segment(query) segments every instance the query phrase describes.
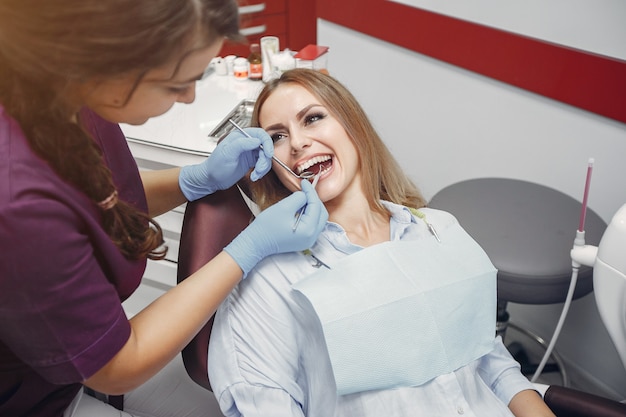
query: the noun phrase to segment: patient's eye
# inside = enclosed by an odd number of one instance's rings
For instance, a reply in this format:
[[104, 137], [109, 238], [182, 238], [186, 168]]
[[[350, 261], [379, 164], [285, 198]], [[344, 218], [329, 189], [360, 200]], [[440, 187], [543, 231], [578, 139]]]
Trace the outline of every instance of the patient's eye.
[[275, 143], [287, 137], [287, 135], [281, 132], [277, 132], [270, 134], [270, 136], [273, 142]]
[[321, 112], [314, 112], [316, 113], [312, 113], [305, 116], [304, 123], [306, 125], [319, 121], [325, 118], [326, 116], [327, 115]]

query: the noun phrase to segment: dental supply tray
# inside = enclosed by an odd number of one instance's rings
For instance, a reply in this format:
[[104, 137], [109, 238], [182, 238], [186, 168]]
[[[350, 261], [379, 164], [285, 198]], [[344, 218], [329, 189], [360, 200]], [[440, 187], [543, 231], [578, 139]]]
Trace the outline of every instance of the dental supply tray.
[[244, 99], [209, 133], [209, 137], [213, 138], [217, 141], [219, 141], [229, 134], [235, 127], [228, 121], [231, 119], [242, 127], [249, 127], [255, 102], [256, 100]]

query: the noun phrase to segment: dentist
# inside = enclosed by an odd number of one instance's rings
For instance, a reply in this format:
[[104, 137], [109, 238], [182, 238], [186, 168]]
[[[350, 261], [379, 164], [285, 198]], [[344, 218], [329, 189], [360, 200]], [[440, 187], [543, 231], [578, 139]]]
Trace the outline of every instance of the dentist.
[[[248, 129], [251, 139], [238, 132], [227, 137], [203, 164], [140, 174], [117, 123], [140, 124], [167, 111], [175, 102], [192, 103], [195, 84], [226, 39], [239, 39], [238, 10], [236, 0], [0, 0], [0, 416], [200, 415], [206, 412], [206, 392], [195, 396], [172, 376], [185, 374], [181, 364], [174, 358], [211, 316], [219, 304], [258, 261], [271, 254], [305, 249], [315, 241], [328, 215], [310, 184], [304, 180], [302, 189], [263, 213], [212, 261], [129, 320], [121, 305], [138, 287], [148, 259], [162, 259], [165, 254], [161, 229], [152, 218], [185, 202], [233, 185], [252, 168], [252, 179], [263, 177], [271, 168], [272, 140], [262, 129]], [[110, 395], [126, 394], [123, 414], [92, 392]], [[306, 203], [308, 209], [294, 233], [291, 218]], [[92, 395], [83, 393], [88, 386]]]

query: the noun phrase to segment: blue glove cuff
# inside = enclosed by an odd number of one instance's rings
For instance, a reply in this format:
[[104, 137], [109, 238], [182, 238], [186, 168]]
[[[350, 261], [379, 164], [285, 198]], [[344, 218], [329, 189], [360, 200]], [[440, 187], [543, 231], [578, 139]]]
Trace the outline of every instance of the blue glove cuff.
[[254, 244], [246, 233], [242, 233], [228, 245], [224, 249], [235, 261], [243, 271], [243, 275], [242, 279], [245, 279], [249, 273], [263, 257], [262, 255], [255, 252], [255, 246]]
[[188, 201], [193, 201], [201, 198], [216, 191], [214, 186], [209, 187], [205, 178], [203, 182], [204, 174], [202, 178], [198, 178], [197, 171], [203, 168], [199, 165], [189, 165], [181, 168], [178, 180], [180, 189]]

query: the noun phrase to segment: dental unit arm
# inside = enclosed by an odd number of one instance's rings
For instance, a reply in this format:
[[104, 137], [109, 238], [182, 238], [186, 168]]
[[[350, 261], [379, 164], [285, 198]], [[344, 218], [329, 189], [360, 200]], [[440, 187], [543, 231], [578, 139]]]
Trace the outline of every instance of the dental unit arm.
[[598, 309], [601, 317], [617, 350], [623, 365], [626, 369], [626, 203], [615, 214], [603, 235], [598, 247], [590, 245], [574, 245], [571, 254], [572, 261], [581, 265], [592, 266], [594, 270], [593, 275], [594, 293]]
[[[572, 264], [574, 268], [582, 265], [593, 266], [593, 279], [595, 300], [602, 320], [617, 350], [623, 365], [626, 369], [626, 255], [626, 203], [615, 214], [605, 231], [598, 246], [584, 245], [584, 231], [577, 231], [574, 247], [571, 251]], [[545, 402], [558, 417], [586, 417], [590, 416], [605, 417], [616, 417], [626, 415], [626, 403], [612, 400], [566, 387], [552, 385], [548, 387], [544, 395]]]
[[598, 246], [585, 245], [585, 220], [594, 159], [590, 157], [588, 165], [579, 225], [570, 254], [572, 267], [572, 276], [562, 311], [550, 342], [543, 357], [530, 381], [536, 382], [553, 350], [570, 307], [577, 281], [579, 269], [582, 265], [593, 267], [593, 282], [595, 299], [602, 320], [617, 350], [623, 365], [626, 369], [626, 255], [626, 203], [617, 211], [604, 233]]

